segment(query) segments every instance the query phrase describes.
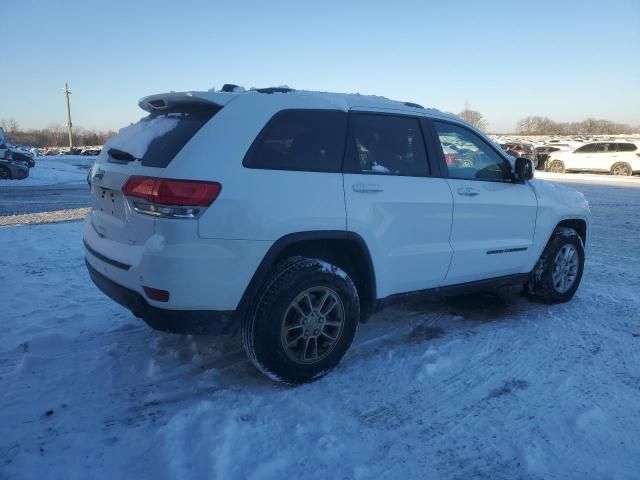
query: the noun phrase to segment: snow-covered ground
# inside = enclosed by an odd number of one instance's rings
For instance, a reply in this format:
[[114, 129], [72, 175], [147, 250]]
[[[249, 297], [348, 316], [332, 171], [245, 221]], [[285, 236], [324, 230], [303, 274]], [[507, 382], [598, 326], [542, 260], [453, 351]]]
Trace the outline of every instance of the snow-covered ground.
[[60, 184], [81, 183], [86, 182], [87, 170], [98, 157], [92, 156], [65, 155], [61, 156], [44, 156], [36, 157], [36, 166], [30, 169], [29, 175], [26, 179], [18, 180], [0, 180], [0, 188], [11, 187], [52, 185]]
[[608, 181], [594, 184], [574, 184], [591, 202], [593, 217], [592, 239], [583, 283], [571, 303], [552, 306], [530, 303], [522, 297], [473, 296], [434, 303], [416, 303], [380, 312], [360, 328], [350, 354], [333, 373], [313, 384], [290, 389], [273, 384], [258, 374], [244, 357], [239, 338], [186, 337], [155, 332], [104, 296], [91, 283], [84, 269], [80, 222], [0, 228], [0, 479], [159, 479], [309, 478], [473, 479], [636, 479], [640, 477], [640, 182]]

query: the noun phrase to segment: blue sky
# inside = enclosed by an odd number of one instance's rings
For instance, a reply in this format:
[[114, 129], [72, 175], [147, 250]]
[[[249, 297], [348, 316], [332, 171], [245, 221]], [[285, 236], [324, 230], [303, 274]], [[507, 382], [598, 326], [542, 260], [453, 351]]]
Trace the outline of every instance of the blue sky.
[[218, 88], [225, 82], [257, 87], [286, 84], [294, 88], [376, 94], [456, 112], [462, 110], [466, 101], [488, 119], [490, 132], [512, 131], [518, 119], [528, 115], [545, 115], [559, 121], [576, 121], [590, 116], [640, 125], [640, 0], [580, 1], [462, 1], [452, 2], [406, 1], [273, 1], [263, 2], [72, 0], [64, 1], [0, 0], [4, 65], [0, 70], [0, 118], [15, 118], [25, 129], [65, 122], [62, 90], [66, 80], [70, 83], [73, 123], [88, 128], [117, 129], [142, 116], [136, 101], [144, 95], [166, 91]]

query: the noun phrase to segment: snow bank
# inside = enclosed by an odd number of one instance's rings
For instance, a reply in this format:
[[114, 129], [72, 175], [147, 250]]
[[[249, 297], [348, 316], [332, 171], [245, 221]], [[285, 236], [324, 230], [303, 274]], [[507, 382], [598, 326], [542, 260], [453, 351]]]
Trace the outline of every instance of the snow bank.
[[150, 119], [143, 119], [119, 130], [118, 135], [107, 142], [103, 149], [107, 151], [112, 148], [126, 152], [138, 159], [143, 158], [152, 141], [164, 135], [174, 129], [178, 124], [178, 119], [165, 117], [158, 117]]

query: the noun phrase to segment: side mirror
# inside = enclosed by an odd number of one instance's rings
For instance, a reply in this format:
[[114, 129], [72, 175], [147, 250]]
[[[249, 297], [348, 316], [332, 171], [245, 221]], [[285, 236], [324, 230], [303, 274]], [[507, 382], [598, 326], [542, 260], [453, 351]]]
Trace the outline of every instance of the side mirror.
[[531, 160], [527, 158], [523, 157], [518, 157], [515, 161], [514, 176], [517, 181], [524, 181], [533, 178], [533, 164]]

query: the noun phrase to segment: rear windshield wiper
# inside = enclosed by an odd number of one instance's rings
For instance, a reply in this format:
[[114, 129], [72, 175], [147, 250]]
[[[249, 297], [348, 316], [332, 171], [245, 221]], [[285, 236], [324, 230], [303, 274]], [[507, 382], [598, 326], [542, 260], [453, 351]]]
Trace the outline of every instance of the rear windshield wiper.
[[124, 162], [129, 162], [137, 160], [134, 156], [127, 152], [120, 150], [112, 148], [108, 150], [108, 155], [112, 158], [116, 160]]

